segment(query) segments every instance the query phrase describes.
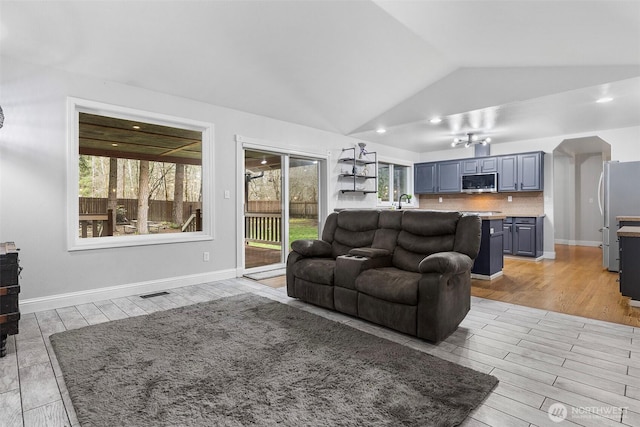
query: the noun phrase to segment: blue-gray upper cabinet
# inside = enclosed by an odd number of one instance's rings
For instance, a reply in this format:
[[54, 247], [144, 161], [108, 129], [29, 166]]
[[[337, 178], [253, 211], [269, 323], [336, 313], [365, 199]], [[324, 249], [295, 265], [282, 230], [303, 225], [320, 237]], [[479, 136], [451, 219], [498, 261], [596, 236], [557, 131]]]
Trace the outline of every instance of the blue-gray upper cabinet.
[[461, 171], [460, 160], [453, 161], [439, 162], [437, 165], [437, 175], [438, 179], [437, 188], [438, 193], [461, 193]]
[[414, 190], [416, 194], [445, 193], [457, 193], [461, 192], [460, 167], [460, 160], [455, 161], [420, 163], [414, 165]]
[[539, 191], [543, 190], [543, 178], [544, 174], [543, 169], [543, 152], [534, 152], [515, 155], [505, 156], [498, 157], [498, 170], [499, 176], [498, 191], [503, 192], [526, 191]]
[[474, 158], [461, 160], [461, 173], [464, 175], [469, 174], [490, 173], [498, 171], [498, 159], [495, 157], [486, 157], [482, 158]]
[[419, 163], [414, 165], [414, 192], [417, 194], [427, 194], [436, 192], [436, 170], [437, 168], [436, 163]]

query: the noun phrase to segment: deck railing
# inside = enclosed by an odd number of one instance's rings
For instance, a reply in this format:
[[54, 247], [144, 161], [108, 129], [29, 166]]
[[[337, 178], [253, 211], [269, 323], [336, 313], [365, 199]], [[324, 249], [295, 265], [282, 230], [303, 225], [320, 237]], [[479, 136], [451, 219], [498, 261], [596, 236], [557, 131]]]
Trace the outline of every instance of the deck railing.
[[245, 242], [251, 242], [277, 244], [281, 244], [282, 217], [282, 213], [245, 213]]

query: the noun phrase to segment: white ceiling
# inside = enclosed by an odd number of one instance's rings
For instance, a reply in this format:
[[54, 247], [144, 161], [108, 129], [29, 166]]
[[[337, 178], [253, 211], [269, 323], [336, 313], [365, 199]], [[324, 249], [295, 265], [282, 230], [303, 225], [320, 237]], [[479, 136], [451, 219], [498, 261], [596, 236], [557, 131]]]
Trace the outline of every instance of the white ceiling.
[[[513, 0], [371, 1], [358, 0], [246, 1], [0, 1], [0, 54], [10, 57], [288, 121], [419, 152], [446, 149], [452, 138], [471, 131], [492, 137], [493, 143], [640, 125], [640, 1]], [[608, 104], [594, 103], [603, 94], [616, 98]], [[435, 126], [427, 121], [437, 115], [444, 120]], [[389, 130], [381, 136], [374, 131], [382, 126]]]

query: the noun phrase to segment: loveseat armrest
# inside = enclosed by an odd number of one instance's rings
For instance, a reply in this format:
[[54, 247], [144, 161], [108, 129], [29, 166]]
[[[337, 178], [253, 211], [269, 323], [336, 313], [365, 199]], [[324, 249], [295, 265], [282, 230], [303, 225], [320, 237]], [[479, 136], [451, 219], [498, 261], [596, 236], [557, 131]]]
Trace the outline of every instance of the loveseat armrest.
[[437, 272], [443, 274], [459, 274], [471, 269], [473, 266], [473, 260], [467, 255], [457, 252], [450, 251], [452, 252], [440, 252], [432, 254], [426, 257], [420, 262], [419, 267], [420, 273], [426, 273]]
[[370, 258], [372, 259], [384, 257], [389, 257], [391, 254], [389, 250], [380, 248], [354, 248], [349, 251], [349, 254], [352, 255]]
[[317, 257], [328, 258], [332, 257], [332, 246], [328, 242], [321, 240], [302, 239], [292, 242], [291, 246], [292, 250], [296, 252], [304, 257]]

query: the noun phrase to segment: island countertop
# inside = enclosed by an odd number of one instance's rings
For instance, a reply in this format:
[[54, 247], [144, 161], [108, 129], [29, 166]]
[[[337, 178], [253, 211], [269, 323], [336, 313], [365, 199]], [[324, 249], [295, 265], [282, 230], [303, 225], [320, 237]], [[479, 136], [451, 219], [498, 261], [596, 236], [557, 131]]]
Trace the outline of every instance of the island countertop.
[[638, 226], [624, 226], [617, 231], [617, 235], [620, 237], [640, 237], [640, 227]]
[[616, 219], [618, 222], [623, 221], [636, 221], [640, 222], [640, 216], [616, 216]]

